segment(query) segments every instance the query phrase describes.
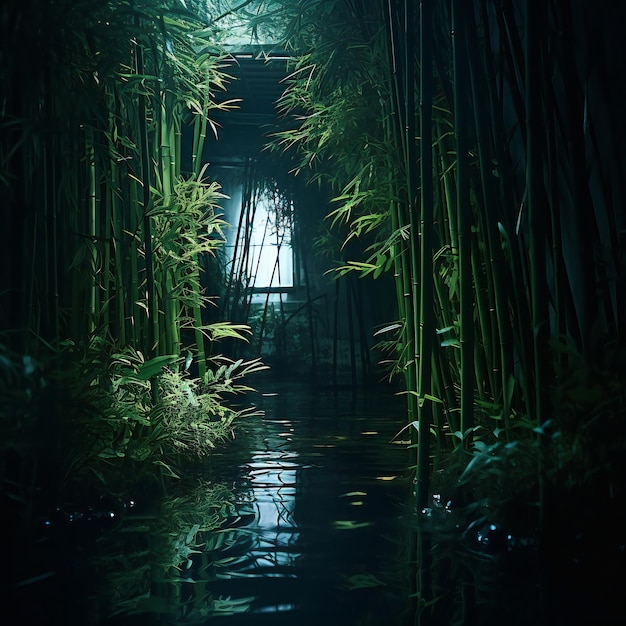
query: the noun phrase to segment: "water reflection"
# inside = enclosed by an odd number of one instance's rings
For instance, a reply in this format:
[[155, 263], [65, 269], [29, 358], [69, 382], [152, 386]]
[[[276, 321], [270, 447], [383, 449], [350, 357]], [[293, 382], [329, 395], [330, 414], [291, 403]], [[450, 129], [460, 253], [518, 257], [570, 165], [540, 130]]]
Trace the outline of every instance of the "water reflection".
[[255, 516], [254, 523], [247, 528], [257, 531], [257, 545], [252, 551], [253, 563], [248, 571], [256, 569], [260, 575], [271, 576], [291, 576], [295, 575], [290, 569], [301, 555], [296, 551], [299, 535], [294, 517], [298, 465], [296, 452], [269, 449], [253, 453], [251, 462], [246, 465], [251, 488], [251, 495]]
[[277, 394], [265, 395], [261, 400], [265, 415], [247, 423], [230, 449], [215, 455], [212, 469], [216, 479], [233, 483], [239, 498], [237, 524], [227, 531], [229, 539], [214, 557], [218, 581], [210, 587], [214, 596], [231, 599], [252, 598], [248, 611], [227, 617], [228, 625], [318, 624], [323, 620], [330, 624], [402, 624], [398, 616], [407, 606], [406, 555], [399, 523], [399, 507], [406, 503], [409, 487], [400, 476], [406, 465], [406, 448], [388, 443], [404, 423], [403, 402], [390, 403], [389, 395], [378, 397], [372, 395], [356, 400], [352, 394], [312, 393], [307, 387], [282, 384]]

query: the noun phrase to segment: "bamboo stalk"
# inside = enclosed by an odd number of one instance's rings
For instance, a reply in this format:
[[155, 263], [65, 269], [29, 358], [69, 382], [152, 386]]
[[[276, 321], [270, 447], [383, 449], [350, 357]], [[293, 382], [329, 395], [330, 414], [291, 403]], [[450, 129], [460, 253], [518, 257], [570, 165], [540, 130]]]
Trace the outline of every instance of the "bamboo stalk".
[[528, 205], [530, 277], [533, 331], [535, 418], [541, 424], [546, 419], [548, 378], [547, 363], [547, 341], [549, 334], [548, 305], [548, 292], [545, 278], [546, 246], [546, 208], [541, 187], [543, 174], [543, 157], [544, 153], [542, 137], [541, 100], [543, 41], [541, 9], [536, 0], [526, 0], [527, 39], [525, 45], [526, 77], [525, 83], [526, 91], [525, 105], [526, 111], [526, 139], [527, 155], [526, 178]]
[[116, 312], [116, 333], [121, 345], [128, 346], [127, 323], [127, 312], [128, 304], [126, 296], [127, 283], [124, 269], [125, 265], [123, 237], [123, 221], [124, 217], [121, 208], [119, 198], [120, 189], [119, 180], [119, 169], [116, 163], [111, 158], [110, 171], [110, 208], [112, 227], [113, 265], [115, 274], [114, 281], [116, 296], [115, 304]]
[[[402, 137], [403, 157], [406, 180], [399, 193], [401, 200], [398, 206], [401, 212], [397, 222], [402, 226], [410, 225], [411, 239], [402, 258], [402, 278], [406, 331], [403, 337], [409, 361], [402, 366], [406, 367], [407, 379], [407, 390], [409, 398], [409, 419], [415, 420], [419, 413], [419, 400], [418, 396], [419, 380], [419, 330], [417, 324], [417, 311], [419, 311], [418, 259], [417, 244], [418, 222], [416, 214], [417, 154], [416, 150], [415, 109], [415, 94], [413, 33], [414, 25], [412, 2], [405, 2], [403, 15], [404, 19], [402, 40], [403, 48], [403, 72], [396, 82], [397, 106], [396, 115], [399, 122], [403, 121]], [[399, 106], [403, 95], [404, 107]], [[412, 429], [412, 437], [417, 434]]]
[[[432, 22], [433, 8], [431, 0], [423, 0], [420, 4], [420, 169], [421, 189], [419, 222], [421, 226], [420, 233], [420, 283], [419, 304], [413, 308], [419, 312], [419, 355], [418, 392], [420, 403], [418, 415], [418, 425], [419, 439], [417, 469], [417, 510], [427, 507], [429, 500], [430, 478], [430, 426], [433, 420], [432, 402], [425, 397], [431, 392], [433, 339], [435, 333], [433, 307], [433, 205], [434, 201], [433, 178], [433, 156], [432, 109], [433, 87], [432, 44]], [[413, 223], [417, 222], [419, 216], [413, 215]], [[428, 594], [428, 584], [423, 592]]]
[[456, 164], [456, 201], [459, 229], [458, 249], [459, 253], [460, 313], [459, 317], [460, 325], [461, 360], [460, 367], [461, 401], [461, 432], [466, 433], [473, 427], [474, 387], [475, 374], [474, 369], [474, 330], [473, 307], [472, 268], [471, 258], [472, 248], [471, 236], [472, 211], [469, 192], [468, 129], [468, 120], [466, 114], [469, 98], [466, 57], [466, 18], [464, 8], [466, 4], [463, 0], [453, 0], [452, 7], [453, 55], [454, 77], [453, 85]]
[[88, 263], [92, 285], [88, 288], [87, 315], [87, 334], [92, 335], [96, 328], [97, 304], [97, 255], [95, 245], [97, 233], [97, 202], [96, 179], [96, 169], [94, 147], [93, 127], [86, 127], [85, 134], [88, 175], [88, 196], [87, 227], [86, 238], [89, 246]]
[[448, 148], [448, 142], [444, 134], [444, 130], [439, 122], [437, 122], [437, 134], [439, 138], [438, 144], [439, 150], [439, 158], [441, 165], [441, 180], [443, 187], [443, 203], [446, 209], [443, 213], [443, 235], [445, 238], [445, 244], [449, 245], [451, 257], [458, 259], [458, 247], [459, 243], [457, 200], [457, 191], [456, 186], [458, 183], [453, 176], [456, 163], [456, 156], [454, 162], [450, 163], [447, 157], [447, 151], [452, 149], [452, 147]]
[[152, 323], [150, 318], [144, 315], [139, 304], [140, 300], [140, 294], [138, 281], [139, 273], [139, 245], [138, 237], [141, 220], [141, 203], [139, 199], [138, 189], [139, 183], [134, 180], [130, 179], [128, 192], [129, 200], [128, 222], [129, 244], [129, 283], [128, 287], [130, 306], [130, 315], [128, 321], [129, 325], [128, 332], [131, 341], [131, 345], [137, 349], [144, 343], [140, 341], [145, 335], [149, 346], [148, 325]]
[[206, 139], [209, 111], [209, 101], [210, 79], [207, 71], [205, 78], [204, 99], [202, 113], [195, 116], [194, 121], [194, 140], [192, 158], [192, 171], [198, 176], [202, 166], [204, 146]]
[[[296, 218], [296, 227], [298, 244], [295, 248], [294, 253], [298, 255], [300, 263], [296, 262], [297, 269], [301, 264], [307, 301], [310, 304], [307, 307], [307, 317], [309, 329], [309, 336], [311, 355], [312, 381], [314, 386], [317, 381], [317, 349], [316, 342], [317, 334], [312, 305], [313, 299], [311, 291], [311, 286], [309, 270], [309, 266], [306, 253], [304, 250], [303, 234]], [[333, 384], [336, 384], [336, 339], [334, 343], [333, 373], [332, 378]], [[295, 211], [296, 199], [292, 196], [291, 200]], [[301, 283], [298, 279], [297, 284]]]
[[114, 276], [112, 273], [112, 213], [110, 187], [110, 171], [105, 172], [106, 179], [101, 186], [101, 197], [100, 201], [101, 213], [100, 219], [102, 231], [102, 258], [101, 279], [101, 315], [102, 319], [101, 324], [103, 334], [111, 335], [113, 331], [114, 303]]
[[476, 26], [472, 6], [468, 4], [468, 16], [467, 27], [472, 29], [471, 36], [468, 31], [468, 57], [475, 124], [480, 166], [479, 177], [480, 182], [476, 184], [476, 191], [480, 193], [483, 210], [484, 245], [486, 262], [486, 274], [489, 286], [488, 296], [493, 298], [492, 312], [493, 350], [490, 366], [494, 373], [494, 401], [503, 403], [502, 417], [507, 431], [510, 427], [510, 408], [508, 404], [508, 395], [503, 391], [509, 387], [513, 369], [512, 360], [513, 351], [512, 336], [508, 306], [511, 278], [505, 275], [508, 269], [502, 253], [498, 223], [502, 218], [498, 214], [496, 196], [496, 180], [492, 173], [492, 158], [490, 134], [490, 122], [487, 114], [488, 108], [484, 106], [483, 95], [486, 91], [484, 72], [481, 66], [476, 43]]
[[[153, 253], [152, 230], [150, 211], [152, 203], [151, 188], [151, 171], [146, 110], [146, 102], [147, 96], [138, 95], [138, 111], [140, 142], [139, 146], [141, 167], [142, 195], [142, 233], [145, 250], [146, 278], [147, 310], [148, 320], [147, 329], [147, 342], [146, 351], [150, 358], [160, 353], [156, 343], [159, 333], [158, 319], [159, 315], [156, 297]], [[136, 44], [136, 59], [138, 75], [144, 75], [144, 51], [141, 43]], [[156, 384], [152, 385], [153, 394], [156, 395]]]

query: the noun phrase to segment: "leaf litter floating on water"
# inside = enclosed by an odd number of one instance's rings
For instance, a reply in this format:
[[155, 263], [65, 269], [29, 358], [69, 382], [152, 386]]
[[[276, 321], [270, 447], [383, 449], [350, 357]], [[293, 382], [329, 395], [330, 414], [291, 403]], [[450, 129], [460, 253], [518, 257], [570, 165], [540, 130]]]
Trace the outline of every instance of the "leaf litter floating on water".
[[337, 520], [332, 523], [337, 529], [342, 530], [350, 530], [367, 527], [374, 524], [371, 522], [359, 522], [351, 520]]

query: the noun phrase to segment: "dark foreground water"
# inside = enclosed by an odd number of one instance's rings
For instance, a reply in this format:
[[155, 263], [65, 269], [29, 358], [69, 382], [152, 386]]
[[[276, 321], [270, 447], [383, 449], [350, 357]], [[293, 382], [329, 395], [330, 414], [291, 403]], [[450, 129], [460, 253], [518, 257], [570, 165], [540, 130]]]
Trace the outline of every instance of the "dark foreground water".
[[65, 504], [53, 517], [42, 516], [43, 525], [25, 545], [15, 545], [7, 532], [1, 624], [62, 624], [69, 626], [405, 626], [620, 626], [626, 622], [624, 518], [616, 509], [598, 505], [600, 493], [591, 498], [558, 500], [550, 509], [560, 511], [541, 557], [533, 527], [534, 508], [527, 498], [512, 498], [515, 507], [499, 510], [471, 494], [465, 508], [448, 504], [446, 494], [434, 493], [430, 507], [418, 514], [413, 512], [411, 466], [404, 399], [385, 389], [312, 390], [308, 384], [265, 378], [255, 385], [260, 391], [251, 398], [264, 413], [241, 421], [235, 440], [216, 449], [205, 464], [193, 467], [164, 491], [132, 487], [137, 501], [79, 501]]
[[410, 622], [412, 536], [410, 518], [411, 480], [405, 431], [396, 436], [406, 423], [405, 402], [388, 388], [355, 391], [312, 390], [309, 384], [262, 378], [255, 386], [260, 390], [245, 400], [254, 402], [262, 414], [241, 419], [234, 440], [216, 448], [206, 463], [191, 468], [164, 491], [153, 484], [132, 483], [124, 500], [81, 497], [42, 514], [39, 528], [23, 548], [11, 547], [6, 565], [9, 582], [2, 586], [3, 624], [87, 626], [276, 626], [400, 626]]
[[224, 626], [379, 624], [402, 624], [409, 607], [409, 532], [402, 520], [410, 495], [410, 485], [401, 477], [407, 470], [408, 455], [405, 444], [391, 443], [405, 422], [404, 403], [389, 392], [314, 391], [303, 385], [274, 383], [264, 387], [260, 404], [266, 415], [247, 423], [236, 444], [213, 456], [212, 472], [216, 479], [233, 485], [238, 499], [236, 528], [225, 533], [224, 544], [216, 558], [224, 563], [217, 571], [218, 580], [211, 585], [214, 595], [233, 601], [232, 609], [246, 609], [220, 618]]

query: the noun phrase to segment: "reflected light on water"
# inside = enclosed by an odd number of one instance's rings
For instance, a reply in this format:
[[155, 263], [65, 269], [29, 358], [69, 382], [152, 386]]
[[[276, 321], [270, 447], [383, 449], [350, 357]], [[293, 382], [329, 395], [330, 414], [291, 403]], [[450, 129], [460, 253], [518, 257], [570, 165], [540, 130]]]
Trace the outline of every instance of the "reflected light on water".
[[[295, 565], [302, 555], [297, 548], [300, 536], [294, 516], [296, 501], [296, 489], [298, 482], [298, 472], [301, 468], [297, 452], [289, 449], [290, 435], [295, 431], [288, 420], [274, 420], [266, 432], [262, 442], [263, 449], [252, 450], [250, 461], [240, 467], [248, 482], [247, 498], [253, 518], [245, 527], [252, 540], [244, 557], [245, 567], [238, 568], [237, 575], [248, 579], [297, 578]], [[262, 603], [252, 609], [252, 613], [283, 613], [296, 610], [299, 606], [290, 602], [277, 602], [268, 598], [268, 604]]]
[[[211, 586], [211, 594], [238, 602], [235, 613], [228, 616], [230, 626], [316, 626], [320, 623], [354, 623], [356, 616], [379, 615], [385, 620], [406, 610], [408, 594], [402, 587], [405, 575], [388, 538], [396, 533], [396, 498], [405, 496], [405, 487], [396, 480], [400, 449], [386, 445], [405, 416], [399, 411], [398, 420], [389, 418], [387, 397], [381, 407], [369, 397], [357, 411], [351, 394], [312, 395], [296, 386], [283, 385], [285, 393], [274, 395], [264, 393], [263, 414], [248, 423], [237, 444], [216, 462], [217, 476], [233, 482], [237, 495], [236, 522], [222, 531], [224, 539], [213, 558], [217, 579]], [[385, 574], [388, 561], [393, 567]], [[358, 594], [367, 587], [367, 596]]]

